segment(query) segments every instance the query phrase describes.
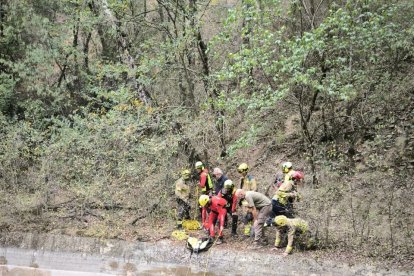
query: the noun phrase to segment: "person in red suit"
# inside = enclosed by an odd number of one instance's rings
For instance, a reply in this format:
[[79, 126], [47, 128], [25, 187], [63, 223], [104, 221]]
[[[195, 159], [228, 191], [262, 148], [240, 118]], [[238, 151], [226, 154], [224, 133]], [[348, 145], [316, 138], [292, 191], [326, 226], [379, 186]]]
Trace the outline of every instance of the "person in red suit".
[[[215, 239], [215, 225], [218, 218], [219, 222], [218, 238], [215, 244], [219, 244], [223, 243], [223, 233], [225, 218], [227, 214], [226, 206], [228, 202], [223, 198], [216, 196], [212, 196], [211, 198], [207, 195], [201, 195], [199, 199], [199, 203], [202, 208], [202, 222], [204, 227], [209, 229], [210, 239], [213, 240]], [[208, 218], [208, 222], [206, 222], [207, 218], [207, 208], [210, 212]]]

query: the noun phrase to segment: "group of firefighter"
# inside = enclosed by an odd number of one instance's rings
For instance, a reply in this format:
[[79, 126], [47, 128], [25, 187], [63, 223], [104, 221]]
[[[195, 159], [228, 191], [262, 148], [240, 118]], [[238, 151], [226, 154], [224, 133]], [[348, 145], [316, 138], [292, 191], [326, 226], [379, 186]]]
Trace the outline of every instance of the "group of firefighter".
[[[175, 192], [177, 203], [177, 229], [183, 229], [183, 219], [190, 219], [191, 199], [194, 193], [198, 198], [198, 206], [201, 217], [201, 226], [209, 235], [210, 240], [216, 244], [224, 243], [223, 229], [227, 226], [227, 221], [231, 216], [231, 236], [238, 236], [237, 230], [240, 213], [244, 227], [243, 235], [247, 237], [254, 237], [254, 241], [250, 248], [257, 249], [269, 244], [264, 235], [264, 227], [275, 226], [276, 232], [274, 245], [277, 249], [283, 246], [283, 235], [287, 232], [287, 244], [283, 256], [291, 253], [293, 249], [293, 242], [298, 237], [302, 242], [307, 243], [311, 240], [308, 228], [308, 223], [302, 219], [295, 217], [293, 205], [300, 197], [297, 188], [304, 178], [303, 172], [294, 170], [291, 162], [282, 162], [282, 172], [277, 173], [274, 181], [264, 194], [257, 191], [257, 184], [255, 179], [249, 172], [249, 166], [245, 163], [240, 164], [236, 169], [241, 176], [237, 187], [223, 172], [220, 168], [214, 168], [211, 177], [209, 171], [202, 162], [198, 161], [194, 165], [198, 175], [197, 193], [193, 191], [191, 183], [191, 171], [186, 169], [181, 172], [181, 177], [175, 182]], [[272, 191], [272, 198], [267, 198], [268, 191]], [[218, 232], [216, 237], [216, 225], [218, 221]]]

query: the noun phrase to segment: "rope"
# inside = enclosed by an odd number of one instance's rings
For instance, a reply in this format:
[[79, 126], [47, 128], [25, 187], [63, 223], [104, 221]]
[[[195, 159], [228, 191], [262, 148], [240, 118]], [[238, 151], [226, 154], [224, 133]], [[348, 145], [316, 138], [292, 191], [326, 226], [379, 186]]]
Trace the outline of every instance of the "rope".
[[219, 235], [213, 242], [213, 243], [208, 251], [209, 251], [207, 257], [206, 268], [205, 266], [204, 272], [204, 276], [206, 275], [209, 262], [210, 255], [211, 251], [211, 249], [215, 244], [219, 237]]
[[188, 239], [189, 235], [183, 230], [176, 230], [172, 232], [171, 236], [177, 240], [183, 240]]
[[[215, 245], [216, 241], [220, 238], [218, 237], [216, 238], [215, 238], [211, 246], [208, 250], [206, 266], [205, 265], [204, 274], [202, 275], [206, 276], [209, 262], [210, 255], [211, 253], [211, 248]], [[191, 269], [191, 256], [190, 254], [189, 265], [188, 270], [187, 270], [186, 274], [187, 276]]]
[[199, 188], [197, 185], [196, 189], [196, 193], [195, 204], [194, 213], [193, 220], [196, 220], [196, 218], [198, 211], [198, 204], [199, 192]]
[[196, 230], [200, 229], [201, 225], [200, 224], [197, 220], [183, 220], [182, 226], [187, 230]]
[[195, 207], [193, 213], [193, 220], [183, 220], [183, 228], [185, 228], [187, 230], [198, 230], [201, 228], [201, 224], [197, 221], [196, 217], [198, 212], [198, 199], [199, 189], [197, 185], [196, 190]]

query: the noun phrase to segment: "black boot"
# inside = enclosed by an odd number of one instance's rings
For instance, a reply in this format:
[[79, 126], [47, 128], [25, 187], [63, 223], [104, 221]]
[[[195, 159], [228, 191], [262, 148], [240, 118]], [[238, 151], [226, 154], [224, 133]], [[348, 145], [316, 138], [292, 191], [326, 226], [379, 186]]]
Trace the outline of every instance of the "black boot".
[[226, 216], [225, 219], [224, 224], [224, 228], [227, 229], [228, 227], [228, 216]]
[[231, 236], [236, 237], [234, 236], [238, 236], [237, 232], [238, 216], [236, 215], [232, 215], [232, 223]]
[[177, 221], [177, 228], [178, 230], [182, 230], [183, 229], [182, 222], [183, 221], [179, 221], [178, 223]]

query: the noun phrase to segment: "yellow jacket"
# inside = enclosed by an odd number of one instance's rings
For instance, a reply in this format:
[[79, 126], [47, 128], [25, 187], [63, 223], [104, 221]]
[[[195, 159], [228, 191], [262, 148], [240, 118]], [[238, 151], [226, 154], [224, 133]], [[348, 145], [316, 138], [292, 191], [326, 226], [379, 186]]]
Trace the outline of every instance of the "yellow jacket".
[[184, 202], [189, 203], [190, 195], [190, 188], [191, 190], [190, 181], [188, 180], [184, 180], [181, 176], [175, 183], [175, 193], [176, 197], [182, 199]]
[[293, 243], [295, 236], [296, 232], [302, 234], [308, 231], [308, 223], [304, 220], [300, 218], [296, 218], [290, 219], [288, 217], [287, 224], [284, 226], [280, 226], [276, 225], [276, 233], [275, 246], [279, 246], [280, 245], [282, 229], [285, 227], [289, 228], [288, 229], [287, 234], [288, 232], [288, 243], [285, 251], [286, 253], [290, 253], [292, 251], [293, 247]]
[[277, 199], [280, 204], [285, 205], [288, 203], [289, 199], [294, 199], [298, 197], [299, 195], [297, 191], [293, 181], [291, 180], [286, 181], [286, 179], [281, 186], [279, 188], [276, 193], [273, 197], [273, 199]]
[[245, 177], [241, 177], [240, 180], [240, 186], [239, 188], [244, 190], [245, 191], [257, 191], [257, 185], [256, 181], [254, 177], [250, 175], [246, 175]]

